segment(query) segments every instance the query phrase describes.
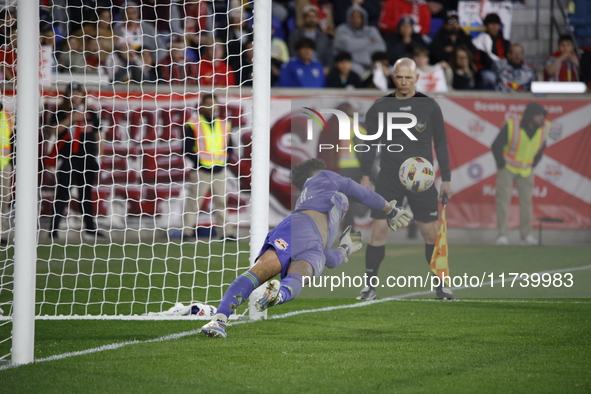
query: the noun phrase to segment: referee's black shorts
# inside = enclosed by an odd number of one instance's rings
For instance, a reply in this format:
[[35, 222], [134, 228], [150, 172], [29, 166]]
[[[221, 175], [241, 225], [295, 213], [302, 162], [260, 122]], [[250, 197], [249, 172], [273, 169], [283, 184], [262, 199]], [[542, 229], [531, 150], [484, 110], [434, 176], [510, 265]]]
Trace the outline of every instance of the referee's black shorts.
[[[383, 197], [387, 202], [395, 199], [400, 205], [406, 195], [410, 208], [416, 221], [428, 223], [438, 219], [438, 192], [434, 185], [425, 192], [418, 193], [409, 191], [403, 186], [399, 179], [398, 171], [388, 171], [381, 170], [377, 178], [375, 191]], [[372, 210], [371, 217], [375, 219], [386, 219], [386, 215], [380, 210]]]

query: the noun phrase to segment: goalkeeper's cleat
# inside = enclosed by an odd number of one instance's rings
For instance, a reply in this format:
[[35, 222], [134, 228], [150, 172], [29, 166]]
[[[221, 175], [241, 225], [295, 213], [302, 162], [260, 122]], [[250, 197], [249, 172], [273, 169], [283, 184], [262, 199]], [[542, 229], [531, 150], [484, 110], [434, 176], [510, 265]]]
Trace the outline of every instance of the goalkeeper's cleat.
[[203, 326], [200, 330], [200, 332], [209, 337], [222, 338], [227, 338], [227, 334], [225, 330], [227, 323], [227, 317], [222, 314], [216, 314], [212, 320], [208, 323]]
[[279, 280], [273, 280], [268, 283], [264, 292], [262, 296], [255, 302], [255, 307], [260, 313], [270, 307], [274, 306], [282, 302], [282, 297], [280, 291], [281, 286]]
[[444, 287], [441, 283], [436, 289], [436, 299], [441, 300], [455, 300], [455, 297], [454, 297], [452, 292], [450, 288]]
[[371, 300], [375, 299], [377, 295], [376, 291], [373, 287], [369, 286], [366, 286], [360, 293], [356, 298], [356, 299], [361, 300]]

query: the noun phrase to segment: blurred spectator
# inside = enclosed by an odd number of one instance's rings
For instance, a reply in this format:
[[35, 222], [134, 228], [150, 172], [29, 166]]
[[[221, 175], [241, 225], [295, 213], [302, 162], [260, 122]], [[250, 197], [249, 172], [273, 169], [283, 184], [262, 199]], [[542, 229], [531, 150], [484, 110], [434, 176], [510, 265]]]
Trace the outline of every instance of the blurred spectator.
[[362, 7], [366, 10], [368, 17], [368, 25], [375, 26], [377, 27], [382, 8], [381, 0], [351, 0], [347, 1], [333, 1], [333, 14], [335, 27], [347, 21], [347, 10], [352, 5], [358, 5]]
[[457, 47], [462, 46], [466, 46], [472, 53], [476, 52], [470, 37], [460, 27], [457, 11], [448, 11], [446, 21], [441, 29], [434, 37], [430, 46], [431, 60], [433, 64], [443, 61], [449, 63], [452, 52]]
[[332, 37], [335, 33], [335, 26], [333, 16], [333, 5], [331, 1], [327, 0], [295, 0], [296, 6], [296, 25], [300, 28], [303, 24], [304, 11], [310, 6], [314, 6], [317, 10], [318, 24], [323, 33]]
[[377, 28], [367, 25], [367, 13], [362, 7], [355, 5], [349, 8], [347, 22], [337, 27], [335, 34], [334, 46], [333, 51], [335, 54], [343, 51], [351, 52], [353, 59], [353, 70], [362, 77], [372, 66], [371, 55], [375, 52], [386, 50], [385, 43]]
[[322, 64], [313, 57], [315, 49], [315, 45], [313, 41], [308, 38], [302, 38], [296, 45], [296, 50], [297, 56], [292, 58], [286, 63], [283, 64], [277, 87], [286, 87], [320, 88], [325, 86], [325, 77]]
[[140, 9], [137, 3], [127, 0], [125, 8], [122, 13], [122, 21], [116, 23], [115, 27], [115, 31], [119, 37], [128, 41], [132, 48], [136, 50], [141, 47], [146, 50], [155, 51], [159, 61], [165, 57], [167, 48], [162, 37], [157, 34], [153, 25], [149, 22], [140, 20]]
[[87, 37], [91, 37], [97, 40], [99, 51], [99, 56], [102, 62], [105, 62], [107, 58], [112, 52], [118, 38], [116, 33], [113, 28], [113, 24], [111, 10], [108, 8], [99, 8], [97, 11], [97, 16], [98, 18], [96, 22], [88, 22], [83, 25], [81, 30], [74, 32], [74, 36], [86, 38]]
[[82, 211], [85, 230], [83, 234], [94, 240], [106, 238], [104, 234], [97, 230], [97, 226], [93, 208], [92, 194], [97, 182], [99, 169], [98, 158], [100, 154], [100, 123], [98, 112], [87, 104], [85, 87], [73, 82], [67, 89], [58, 107], [49, 124], [49, 128], [56, 138], [56, 148], [58, 152], [58, 157], [56, 173], [57, 181], [54, 202], [53, 200], [51, 235], [55, 241], [58, 236], [58, 232], [64, 211], [71, 199], [70, 187], [75, 186], [80, 190], [78, 195]]
[[252, 29], [248, 25], [248, 20], [245, 16], [245, 12], [240, 8], [231, 10], [228, 14], [229, 23], [227, 27], [217, 30], [217, 40], [226, 44], [226, 53], [227, 57], [226, 62], [233, 70], [239, 69], [241, 65], [241, 58], [244, 46], [253, 35]]
[[13, 10], [9, 8], [4, 8], [0, 10], [0, 46], [6, 45], [11, 43], [12, 39], [16, 37], [15, 35], [13, 38], [13, 30], [16, 30], [16, 18]]
[[569, 35], [561, 35], [558, 40], [558, 50], [550, 55], [546, 63], [544, 73], [545, 81], [564, 82], [579, 81], [580, 61], [575, 49], [572, 37]]
[[182, 38], [178, 38], [170, 43], [170, 48], [169, 53], [157, 68], [158, 78], [159, 82], [163, 83], [167, 83], [175, 85], [181, 85], [185, 84], [190, 85], [196, 85], [198, 80], [198, 72], [197, 63], [188, 61], [186, 54], [186, 46], [184, 41]]
[[40, 37], [39, 44], [40, 42], [39, 65], [39, 85], [46, 86], [50, 85], [53, 80], [53, 75], [55, 71], [55, 66], [56, 64], [54, 51], [55, 49], [55, 33], [50, 23], [42, 21], [40, 25]]
[[419, 47], [428, 47], [421, 34], [414, 32], [414, 20], [409, 16], [402, 16], [399, 21], [397, 29], [386, 37], [387, 51], [389, 57], [390, 63], [394, 63], [399, 59], [403, 57], [412, 57], [415, 49]]
[[140, 83], [156, 83], [158, 78], [157, 75], [157, 70], [156, 63], [155, 52], [143, 48], [139, 48], [137, 52], [141, 59], [141, 63], [142, 67]]
[[415, 85], [417, 91], [426, 92], [448, 92], [448, 86], [444, 69], [440, 63], [433, 66], [429, 64], [429, 50], [424, 47], [417, 47], [413, 53], [413, 59], [417, 67], [417, 73], [419, 77]]
[[[282, 65], [290, 60], [289, 50], [284, 40], [273, 35], [271, 43], [271, 85], [274, 86], [277, 84], [281, 71]], [[243, 67], [249, 67], [245, 72], [240, 71], [241, 77], [247, 76], [248, 86], [252, 85], [251, 77], [252, 71], [252, 40], [249, 47], [250, 49], [250, 54], [243, 56]], [[276, 34], [274, 28], [272, 28], [272, 35]], [[244, 63], [245, 61], [250, 63]]]
[[157, 34], [166, 37], [172, 35], [178, 35], [183, 34], [182, 18], [181, 1], [145, 0], [140, 0], [139, 3], [141, 4], [140, 13], [140, 19], [144, 21], [148, 21], [155, 26]]
[[511, 44], [505, 60], [501, 60], [495, 64], [497, 75], [497, 90], [506, 92], [517, 91], [531, 91], [531, 83], [537, 79], [536, 71], [532, 65], [524, 61], [524, 48], [518, 44]]
[[[448, 10], [456, 10], [458, 6], [453, 7], [449, 4], [450, 2], [446, 0], [428, 0], [427, 3], [431, 13], [431, 19], [437, 18], [438, 19], [445, 20], [446, 16]], [[430, 34], [433, 34], [437, 32], [430, 31]]]
[[225, 62], [224, 44], [216, 42], [212, 45], [206, 46], [201, 60], [198, 64], [198, 71], [199, 85], [203, 88], [210, 88], [214, 86], [220, 86], [224, 87], [236, 85], [235, 78], [232, 68]]
[[157, 78], [155, 64], [155, 57], [154, 52], [148, 49], [140, 47], [136, 49], [132, 48], [127, 40], [122, 39], [107, 60], [105, 66], [105, 73], [111, 82], [116, 83], [140, 83], [144, 82], [149, 83], [155, 83]]
[[361, 87], [361, 79], [352, 69], [352, 58], [350, 53], [346, 52], [341, 52], [334, 58], [334, 65], [327, 77], [326, 87], [333, 88], [357, 88]]
[[[184, 1], [183, 8], [183, 19], [185, 24], [184, 31], [187, 41], [188, 48], [196, 49], [206, 45], [211, 45], [213, 42], [214, 20], [214, 14], [211, 3], [207, 1], [200, 1], [196, 2], [192, 1]], [[197, 61], [199, 57], [197, 57], [191, 60]]]
[[10, 206], [13, 198], [12, 189], [13, 163], [13, 149], [15, 137], [13, 133], [14, 125], [14, 118], [13, 114], [6, 110], [0, 102], [0, 244], [7, 244], [8, 232], [9, 228]]
[[288, 7], [291, 0], [272, 0], [272, 18], [277, 20], [282, 23], [289, 17], [289, 12]]
[[[282, 63], [287, 62], [290, 57], [290, 53], [287, 45], [285, 41], [281, 38], [275, 35], [275, 31], [272, 27], [271, 53], [271, 58], [276, 59]], [[252, 43], [253, 37], [251, 37], [249, 41]]]
[[12, 19], [12, 14], [7, 12], [4, 16], [6, 17], [4, 28], [8, 35], [2, 37], [3, 43], [0, 47], [0, 80], [9, 81], [14, 80], [16, 73], [16, 46], [17, 42], [16, 37], [16, 19]]
[[62, 42], [62, 44], [58, 51], [56, 51], [57, 65], [58, 72], [70, 72], [79, 73], [83, 72], [86, 67], [86, 63], [83, 48], [83, 38], [75, 36], [71, 36]]
[[500, 17], [496, 13], [492, 13], [485, 16], [483, 23], [486, 30], [471, 40], [477, 50], [475, 57], [475, 62], [481, 73], [483, 84], [483, 88], [489, 90], [494, 90], [496, 83], [496, 74], [494, 70], [494, 64], [495, 62], [506, 58], [506, 54], [510, 46], [510, 42], [504, 38], [501, 28], [502, 24]]
[[431, 17], [431, 11], [427, 4], [424, 0], [386, 0], [383, 4], [381, 13], [378, 24], [378, 27], [384, 36], [388, 35], [396, 29], [401, 18], [407, 15], [411, 17], [415, 23], [413, 26], [416, 33], [428, 35], [430, 31]]
[[84, 38], [83, 45], [83, 50], [85, 61], [85, 68], [83, 72], [90, 74], [98, 74], [101, 69], [102, 61], [100, 57], [100, 49], [98, 41], [96, 38], [89, 36]]
[[373, 88], [385, 91], [395, 88], [394, 82], [391, 76], [392, 72], [389, 62], [388, 53], [379, 51], [372, 54], [372, 71], [363, 80], [362, 87], [367, 88]]
[[323, 32], [318, 23], [318, 9], [314, 6], [306, 6], [302, 13], [302, 25], [291, 33], [289, 37], [289, 48], [291, 56], [296, 56], [295, 46], [298, 41], [303, 38], [309, 38], [315, 42], [316, 50], [315, 56], [323, 65], [327, 70], [333, 63], [333, 55], [331, 38], [324, 33]]
[[450, 60], [449, 66], [446, 70], [448, 86], [455, 90], [478, 90], [482, 89], [482, 80], [480, 74], [477, 69], [473, 59], [473, 55], [465, 46], [455, 47]]
[[591, 1], [587, 0], [572, 0], [569, 4], [569, 10], [568, 19], [570, 24], [574, 30], [574, 34], [578, 47], [587, 51], [591, 51]]
[[236, 76], [235, 78], [237, 82], [240, 86], [252, 86], [253, 78], [252, 80], [253, 66], [253, 42], [252, 38], [244, 45], [244, 50], [242, 54], [242, 58], [241, 67], [235, 71]]

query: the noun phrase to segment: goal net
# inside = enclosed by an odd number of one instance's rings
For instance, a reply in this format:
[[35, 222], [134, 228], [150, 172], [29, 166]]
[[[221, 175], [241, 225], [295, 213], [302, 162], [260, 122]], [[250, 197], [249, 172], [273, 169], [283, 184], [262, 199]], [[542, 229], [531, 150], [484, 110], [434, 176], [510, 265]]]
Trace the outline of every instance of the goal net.
[[[250, 265], [248, 243], [250, 222], [253, 31], [253, 1], [184, 1], [162, 2], [109, 1], [109, 6], [68, 5], [65, 1], [41, 2], [39, 61], [40, 98], [38, 220], [35, 314], [37, 318], [91, 316], [139, 316], [167, 310], [179, 302], [187, 305], [196, 302], [215, 305], [235, 276]], [[16, 8], [3, 8], [5, 24], [1, 50], [3, 122], [0, 134], [2, 170], [2, 212], [0, 261], [0, 360], [10, 359], [10, 318], [13, 314], [14, 228], [14, 152], [12, 140], [5, 142], [4, 135], [17, 129], [7, 125], [14, 120], [15, 90], [22, 75], [16, 75], [16, 44], [17, 26], [14, 17]]]

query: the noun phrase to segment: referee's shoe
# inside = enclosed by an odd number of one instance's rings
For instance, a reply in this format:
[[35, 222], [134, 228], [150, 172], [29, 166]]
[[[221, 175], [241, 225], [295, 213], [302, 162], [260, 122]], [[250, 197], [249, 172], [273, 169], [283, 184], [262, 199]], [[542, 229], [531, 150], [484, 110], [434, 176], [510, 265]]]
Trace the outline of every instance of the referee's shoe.
[[436, 299], [441, 300], [455, 300], [455, 297], [454, 297], [452, 292], [450, 288], [445, 287], [444, 288], [442, 284], [439, 284], [436, 289]]
[[377, 294], [374, 288], [370, 286], [366, 286], [356, 298], [356, 299], [361, 300], [372, 300], [376, 298]]

